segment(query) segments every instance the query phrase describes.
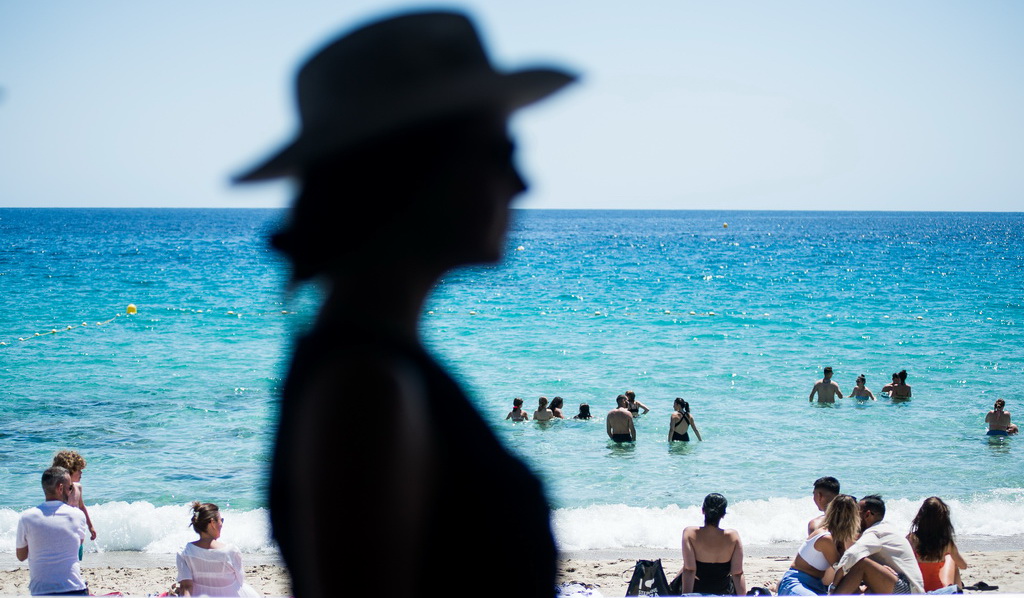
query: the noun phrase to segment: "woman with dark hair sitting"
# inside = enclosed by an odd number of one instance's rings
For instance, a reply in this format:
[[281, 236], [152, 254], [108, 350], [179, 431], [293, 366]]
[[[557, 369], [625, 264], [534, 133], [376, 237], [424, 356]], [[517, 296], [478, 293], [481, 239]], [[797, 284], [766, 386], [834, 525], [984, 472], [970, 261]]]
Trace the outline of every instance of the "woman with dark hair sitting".
[[914, 550], [924, 581], [924, 590], [929, 592], [956, 584], [961, 591], [963, 586], [959, 571], [969, 566], [958, 550], [955, 543], [954, 530], [950, 517], [949, 507], [938, 496], [925, 499], [913, 521], [907, 538]]
[[195, 502], [191, 504], [192, 515], [190, 525], [200, 536], [199, 540], [187, 544], [184, 549], [177, 554], [176, 562], [177, 566], [178, 596], [253, 597], [261, 595], [245, 582], [240, 552], [235, 546], [219, 542], [224, 521], [216, 504]]
[[722, 494], [713, 493], [706, 496], [703, 503], [704, 525], [700, 527], [692, 526], [684, 529], [682, 540], [683, 567], [679, 574], [682, 578], [682, 594], [694, 593], [724, 595], [746, 595], [746, 584], [743, 571], [743, 547], [738, 533], [731, 529], [724, 530], [719, 527], [720, 520], [726, 514], [727, 500]]

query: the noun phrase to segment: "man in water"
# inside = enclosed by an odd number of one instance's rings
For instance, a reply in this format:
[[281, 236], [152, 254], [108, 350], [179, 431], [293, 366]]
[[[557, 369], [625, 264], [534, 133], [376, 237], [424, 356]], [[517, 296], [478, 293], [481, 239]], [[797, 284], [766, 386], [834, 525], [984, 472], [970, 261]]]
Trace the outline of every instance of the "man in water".
[[619, 443], [626, 442], [635, 442], [636, 438], [636, 434], [633, 417], [628, 408], [628, 398], [624, 395], [619, 395], [616, 399], [617, 407], [608, 412], [606, 419], [606, 430], [609, 437], [614, 441]]
[[16, 536], [16, 557], [21, 561], [29, 560], [29, 592], [33, 595], [88, 595], [88, 587], [81, 574], [79, 559], [79, 549], [89, 533], [85, 515], [81, 510], [65, 503], [71, 491], [72, 484], [69, 473], [64, 467], [50, 467], [43, 474], [41, 479], [45, 502], [22, 513], [18, 521]]
[[813, 402], [815, 394], [818, 394], [818, 403], [834, 403], [836, 395], [841, 399], [843, 396], [838, 384], [831, 379], [833, 372], [832, 367], [825, 367], [823, 373], [823, 379], [815, 383], [809, 396], [809, 402]]
[[900, 530], [884, 520], [885, 506], [880, 496], [870, 494], [859, 501], [863, 532], [858, 540], [846, 550], [834, 567], [837, 571], [834, 594], [850, 594], [859, 593], [860, 584], [866, 585], [868, 594], [897, 594], [924, 593], [923, 579], [913, 549], [905, 535], [905, 530]]
[[988, 435], [1003, 435], [1016, 434], [1018, 431], [1018, 427], [1011, 423], [1011, 414], [1004, 410], [1005, 406], [1005, 401], [1000, 398], [995, 401], [993, 409], [986, 416], [985, 422], [989, 425]]
[[812, 496], [814, 502], [817, 507], [823, 514], [814, 518], [808, 522], [807, 533], [810, 535], [821, 526], [824, 520], [824, 513], [831, 502], [840, 492], [840, 483], [836, 478], [829, 476], [818, 478], [814, 483]]

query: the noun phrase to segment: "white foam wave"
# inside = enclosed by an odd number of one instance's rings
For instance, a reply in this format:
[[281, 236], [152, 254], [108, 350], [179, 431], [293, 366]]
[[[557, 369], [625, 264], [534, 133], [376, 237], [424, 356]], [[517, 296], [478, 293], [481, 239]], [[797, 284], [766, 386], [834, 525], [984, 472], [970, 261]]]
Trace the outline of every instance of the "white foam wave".
[[[617, 504], [558, 509], [553, 514], [553, 528], [561, 551], [608, 550], [642, 548], [675, 550], [679, 548], [682, 528], [703, 522], [699, 505], [653, 508]], [[98, 532], [97, 541], [85, 544], [89, 552], [138, 551], [155, 554], [172, 554], [197, 537], [188, 525], [190, 514], [188, 505], [155, 506], [147, 502], [111, 502], [89, 506], [89, 513]], [[731, 503], [722, 525], [739, 531], [745, 545], [766, 545], [802, 541], [807, 522], [818, 514], [810, 497], [796, 499], [779, 498]], [[998, 489], [967, 500], [948, 500], [958, 536], [1014, 537], [1024, 535], [1024, 489]], [[267, 509], [241, 510], [223, 508], [225, 523], [223, 540], [236, 545], [245, 553], [273, 554], [277, 549], [271, 538]], [[907, 530], [922, 501], [918, 499], [888, 499], [886, 519]], [[18, 512], [8, 508], [0, 508], [0, 551], [13, 552]]]
[[[86, 550], [90, 552], [135, 551], [157, 554], [173, 554], [198, 536], [188, 525], [191, 515], [188, 505], [165, 506], [157, 507], [147, 502], [112, 502], [89, 506], [89, 514], [98, 535], [94, 542], [86, 541]], [[271, 539], [267, 509], [258, 509], [245, 511], [222, 508], [225, 523], [222, 540], [235, 545], [243, 552], [272, 554], [276, 549]], [[0, 509], [0, 550], [14, 551], [16, 529], [19, 513], [11, 509]]]
[[[702, 524], [703, 519], [699, 506], [670, 506], [662, 508], [645, 508], [619, 504], [555, 510], [553, 525], [561, 550], [609, 550], [638, 548], [679, 549], [683, 527]], [[746, 545], [768, 545], [787, 542], [799, 542], [805, 537], [807, 521], [819, 514], [809, 497], [800, 499], [776, 498], [730, 504], [722, 526], [737, 529]], [[967, 500], [948, 500], [957, 536], [1013, 537], [1024, 534], [1024, 489], [1001, 489]], [[920, 499], [895, 499], [886, 501], [887, 511], [886, 518], [898, 527], [908, 529], [924, 497]]]

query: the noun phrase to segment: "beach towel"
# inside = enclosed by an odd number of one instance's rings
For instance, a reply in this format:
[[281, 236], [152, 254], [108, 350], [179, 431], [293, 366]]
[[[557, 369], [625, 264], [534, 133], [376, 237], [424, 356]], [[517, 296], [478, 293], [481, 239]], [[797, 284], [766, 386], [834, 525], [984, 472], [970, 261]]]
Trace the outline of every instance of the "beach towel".
[[632, 577], [627, 589], [626, 596], [670, 596], [667, 579], [662, 566], [661, 559], [655, 560], [637, 560]]

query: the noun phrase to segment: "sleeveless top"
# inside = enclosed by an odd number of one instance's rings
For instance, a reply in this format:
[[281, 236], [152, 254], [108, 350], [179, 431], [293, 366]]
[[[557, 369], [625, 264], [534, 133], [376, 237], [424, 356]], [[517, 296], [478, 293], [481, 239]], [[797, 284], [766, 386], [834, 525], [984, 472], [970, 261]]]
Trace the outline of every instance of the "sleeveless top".
[[693, 593], [721, 595], [736, 595], [731, 569], [731, 562], [707, 563], [696, 561], [696, 577], [693, 588]]
[[[317, 415], [340, 425], [351, 421], [346, 432], [333, 439], [338, 454], [324, 456], [326, 462], [341, 464], [332, 481], [324, 480], [324, 511], [311, 518], [296, 511], [292, 490], [301, 481], [309, 488], [310, 480], [300, 480], [290, 471], [296, 440], [307, 433], [293, 425], [301, 402], [309, 399], [306, 387], [312, 378], [346, 363], [369, 358], [386, 363], [402, 363], [414, 374], [424, 401], [422, 429], [430, 431], [435, 465], [431, 472], [431, 493], [423, 499], [423, 540], [412, 552], [415, 561], [402, 565], [412, 574], [409, 586], [388, 589], [409, 596], [421, 595], [438, 586], [438, 575], [451, 571], [456, 588], [485, 590], [490, 598], [553, 598], [556, 590], [556, 549], [550, 526], [550, 511], [540, 482], [523, 463], [505, 449], [452, 378], [418, 344], [380, 334], [352, 322], [317, 327], [297, 345], [283, 393], [270, 489], [271, 523], [282, 554], [294, 577], [295, 595], [309, 594], [308, 581], [332, 576], [331, 563], [361, 562], [374, 571], [381, 553], [367, 550], [367, 543], [382, 550], [408, 539], [373, 534], [374, 521], [362, 521], [365, 532], [354, 534], [352, 517], [328, 507], [337, 493], [330, 484], [338, 484], [343, 494], [350, 489], [356, 499], [371, 499], [383, 475], [374, 468], [373, 453], [361, 453], [360, 449], [388, 446], [381, 438], [391, 426], [368, 423], [350, 409], [355, 390], [338, 388], [336, 396], [318, 406]], [[513, 518], [514, 525], [488, 526], [474, 523], [475, 516]], [[312, 527], [324, 531], [316, 538], [329, 537], [314, 547], [304, 544]], [[525, 574], [508, 576], [508, 564], [515, 563]], [[303, 561], [312, 555], [319, 557], [310, 570]], [[391, 405], [380, 404], [380, 412], [389, 413]]]
[[924, 587], [925, 591], [928, 592], [945, 587], [945, 585], [940, 579], [939, 572], [946, 561], [926, 562], [918, 561], [918, 565], [923, 577]]
[[798, 555], [810, 566], [820, 571], [826, 571], [831, 565], [823, 554], [814, 547], [815, 542], [829, 531], [820, 531], [815, 535], [806, 539], [798, 551]]

